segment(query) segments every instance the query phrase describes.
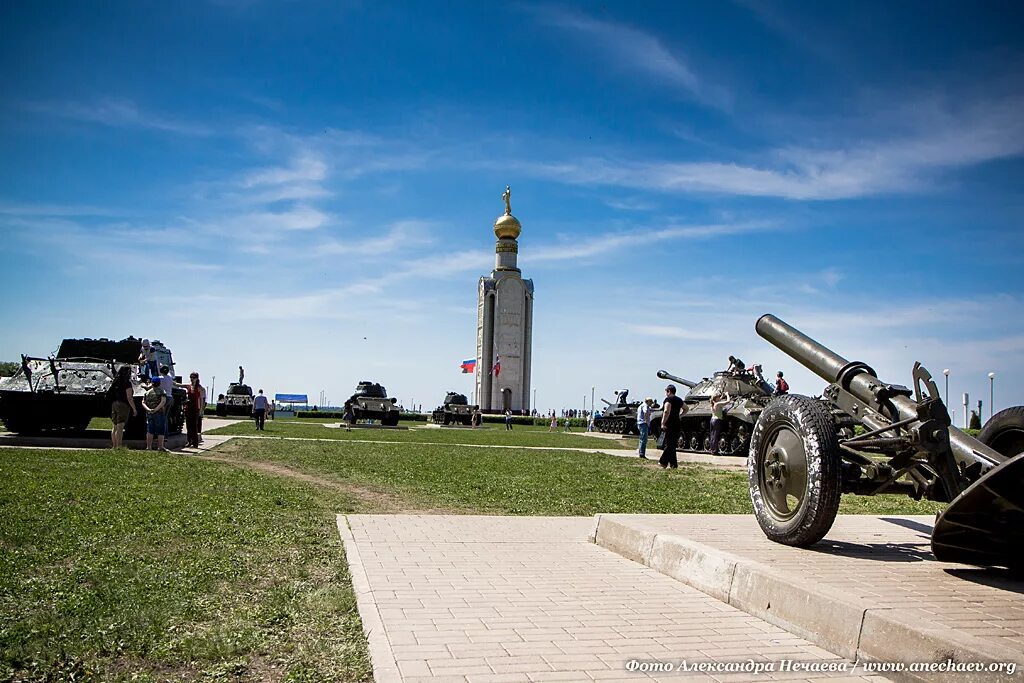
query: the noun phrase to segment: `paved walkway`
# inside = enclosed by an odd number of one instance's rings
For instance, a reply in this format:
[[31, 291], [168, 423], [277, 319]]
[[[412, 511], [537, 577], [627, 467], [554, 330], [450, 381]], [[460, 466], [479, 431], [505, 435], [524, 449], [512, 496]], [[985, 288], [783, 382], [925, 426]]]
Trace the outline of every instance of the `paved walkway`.
[[[484, 682], [489, 681], [687, 680], [762, 681], [778, 678], [809, 680], [846, 674], [808, 673], [680, 673], [679, 663], [713, 665], [717, 662], [810, 662], [840, 667], [853, 665], [775, 626], [589, 542], [595, 521], [585, 518], [376, 515], [353, 515], [338, 517], [364, 627], [368, 634], [376, 683], [432, 681]], [[629, 672], [629, 661], [669, 663], [678, 669], [670, 673]], [[854, 677], [843, 680], [886, 680]]]
[[[717, 567], [716, 576], [705, 576], [694, 561], [688, 568], [681, 562], [671, 569], [692, 575], [678, 577], [715, 592], [731, 593], [735, 605], [737, 592], [747, 588], [741, 583], [756, 575], [763, 596], [773, 591], [790, 596], [790, 603], [805, 589], [814, 603], [821, 605], [826, 620], [842, 622], [842, 630], [851, 629], [842, 639], [863, 648], [873, 629], [883, 634], [876, 646], [892, 643], [893, 651], [883, 655], [896, 658], [898, 633], [940, 651], [936, 643], [946, 642], [968, 654], [973, 661], [986, 660], [1018, 662], [1024, 669], [1024, 580], [1011, 578], [1007, 573], [936, 561], [930, 551], [932, 516], [900, 516], [840, 515], [825, 539], [807, 550], [769, 542], [752, 515], [617, 515], [600, 515], [600, 524], [613, 527], [606, 542], [599, 533], [598, 542], [626, 553], [651, 555], [656, 546], [676, 543], [687, 557], [700, 558], [700, 564]], [[779, 618], [784, 621], [807, 619], [806, 625], [820, 634], [829, 629], [814, 624], [815, 614], [793, 614]], [[732, 578], [720, 568], [735, 565]], [[761, 610], [753, 600], [755, 615]], [[910, 650], [905, 639], [902, 651]]]

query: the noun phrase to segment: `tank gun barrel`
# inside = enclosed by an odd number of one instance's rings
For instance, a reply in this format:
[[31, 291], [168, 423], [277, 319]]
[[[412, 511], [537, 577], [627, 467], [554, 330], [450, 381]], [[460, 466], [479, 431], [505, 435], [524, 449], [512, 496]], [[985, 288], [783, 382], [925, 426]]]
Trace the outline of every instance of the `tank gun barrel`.
[[691, 389], [697, 385], [698, 383], [673, 375], [664, 370], [660, 370], [656, 373], [659, 378], [671, 381], [685, 386]]
[[614, 405], [614, 404], [603, 398], [600, 399], [605, 405], [610, 407]]
[[[821, 378], [833, 385], [841, 392], [847, 392], [868, 411], [859, 412], [854, 404], [854, 417], [873, 429], [881, 429], [901, 420], [919, 419], [919, 403], [911, 397], [911, 391], [905, 387], [890, 385], [880, 380], [872, 368], [860, 361], [851, 362], [771, 314], [765, 314], [758, 319], [755, 328], [759, 335]], [[1001, 463], [1007, 458], [954, 427], [948, 426], [950, 446], [957, 461], [967, 464], [979, 462], [987, 468]]]

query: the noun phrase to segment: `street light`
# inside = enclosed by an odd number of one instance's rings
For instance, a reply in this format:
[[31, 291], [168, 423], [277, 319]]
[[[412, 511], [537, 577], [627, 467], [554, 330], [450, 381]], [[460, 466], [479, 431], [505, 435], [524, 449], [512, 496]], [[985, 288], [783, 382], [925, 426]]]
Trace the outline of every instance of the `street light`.
[[942, 371], [945, 377], [945, 402], [948, 410], [949, 408], [949, 400], [948, 396], [949, 390], [949, 380], [950, 370], [951, 369], [947, 368]]
[[595, 391], [595, 387], [592, 386], [591, 401], [591, 413], [593, 414], [595, 410], [594, 401]]
[[[994, 383], [995, 373], [991, 371], [988, 375], [990, 382], [990, 420], [992, 416], [994, 411]], [[979, 413], [979, 418], [981, 417]]]

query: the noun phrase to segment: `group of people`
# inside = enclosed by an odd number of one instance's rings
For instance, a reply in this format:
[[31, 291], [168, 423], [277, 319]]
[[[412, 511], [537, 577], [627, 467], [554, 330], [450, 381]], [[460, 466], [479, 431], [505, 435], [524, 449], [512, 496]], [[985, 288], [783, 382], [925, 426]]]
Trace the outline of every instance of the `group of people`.
[[[197, 448], [201, 440], [201, 422], [203, 410], [206, 404], [206, 393], [197, 372], [191, 372], [188, 384], [178, 384], [171, 375], [169, 366], [159, 364], [155, 348], [148, 339], [144, 338], [138, 359], [139, 368], [145, 393], [141, 402], [146, 421], [146, 448], [165, 451], [165, 440], [169, 430], [170, 415], [174, 407], [174, 389], [179, 386], [185, 390], [185, 403], [184, 407], [188, 446]], [[138, 415], [134, 394], [133, 365], [123, 365], [118, 370], [108, 392], [108, 396], [111, 400], [111, 441], [114, 448], [123, 447], [124, 431], [129, 419]]]

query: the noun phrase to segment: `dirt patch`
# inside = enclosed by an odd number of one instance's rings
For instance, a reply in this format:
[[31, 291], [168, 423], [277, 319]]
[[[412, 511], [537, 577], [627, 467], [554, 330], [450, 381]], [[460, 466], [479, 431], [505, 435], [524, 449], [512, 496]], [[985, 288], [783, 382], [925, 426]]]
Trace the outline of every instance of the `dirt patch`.
[[264, 461], [232, 457], [227, 455], [206, 453], [195, 457], [197, 459], [218, 462], [257, 471], [275, 476], [285, 477], [337, 492], [356, 499], [372, 511], [382, 513], [433, 514], [467, 514], [473, 511], [438, 508], [421, 509], [415, 506], [412, 502], [393, 493], [372, 487], [307, 473], [281, 464]]

